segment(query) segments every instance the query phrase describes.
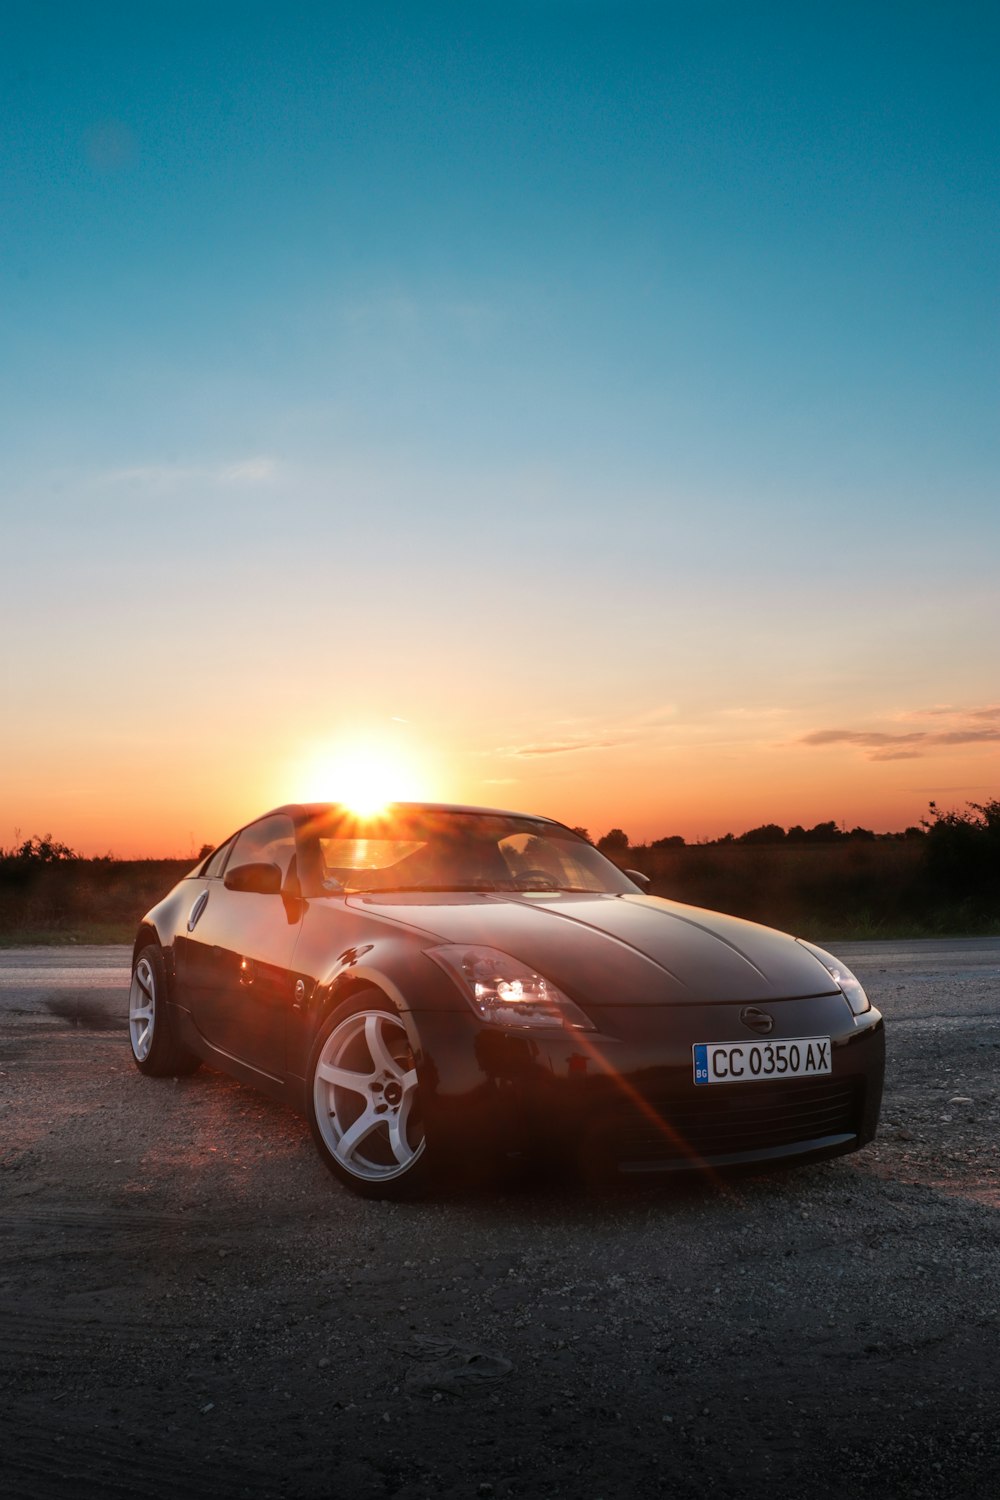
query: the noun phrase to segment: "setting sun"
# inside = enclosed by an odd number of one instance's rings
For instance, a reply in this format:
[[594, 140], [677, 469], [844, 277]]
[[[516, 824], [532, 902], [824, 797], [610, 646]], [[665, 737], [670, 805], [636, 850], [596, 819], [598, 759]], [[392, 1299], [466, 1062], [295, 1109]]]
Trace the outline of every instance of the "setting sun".
[[395, 801], [426, 800], [432, 796], [430, 780], [418, 757], [406, 747], [390, 746], [374, 741], [352, 741], [316, 753], [305, 768], [300, 779], [302, 798], [310, 800], [339, 802], [361, 816], [371, 816]]

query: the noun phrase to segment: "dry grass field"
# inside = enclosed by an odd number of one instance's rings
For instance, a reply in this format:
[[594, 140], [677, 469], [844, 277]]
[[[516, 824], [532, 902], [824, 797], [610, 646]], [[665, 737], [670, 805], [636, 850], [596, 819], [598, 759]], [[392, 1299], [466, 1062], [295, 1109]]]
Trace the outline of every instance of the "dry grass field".
[[8, 946], [25, 943], [131, 942], [139, 919], [158, 900], [192, 867], [192, 859], [132, 861], [108, 859], [62, 859], [49, 862], [21, 863], [6, 861], [0, 869], [0, 945]]

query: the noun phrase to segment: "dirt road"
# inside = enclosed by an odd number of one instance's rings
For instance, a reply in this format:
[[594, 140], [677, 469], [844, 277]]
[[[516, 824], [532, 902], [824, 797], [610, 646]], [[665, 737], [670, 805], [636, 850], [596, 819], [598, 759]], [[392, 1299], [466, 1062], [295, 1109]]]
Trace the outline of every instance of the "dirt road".
[[380, 1500], [668, 1497], [993, 1497], [1000, 1492], [1000, 1171], [997, 1142], [1000, 1059], [1000, 940], [838, 945], [887, 1017], [889, 1068], [882, 1133], [874, 1148], [832, 1164], [727, 1184], [645, 1182], [596, 1191], [550, 1183], [397, 1207], [358, 1201], [336, 1186], [315, 1155], [302, 1120], [207, 1069], [179, 1082], [146, 1080], [131, 1067], [124, 1028], [127, 949], [0, 951], [0, 1485], [11, 1497], [202, 1496], [376, 1497]]

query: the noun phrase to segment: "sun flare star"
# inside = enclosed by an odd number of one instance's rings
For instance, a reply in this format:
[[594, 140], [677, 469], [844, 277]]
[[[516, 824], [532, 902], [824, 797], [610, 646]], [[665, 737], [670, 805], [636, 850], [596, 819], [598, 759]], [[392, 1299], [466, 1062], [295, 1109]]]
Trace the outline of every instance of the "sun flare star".
[[429, 778], [415, 756], [400, 749], [375, 743], [354, 743], [322, 752], [315, 757], [302, 778], [304, 795], [313, 800], [333, 800], [365, 818], [374, 815], [393, 802], [425, 799], [429, 792]]

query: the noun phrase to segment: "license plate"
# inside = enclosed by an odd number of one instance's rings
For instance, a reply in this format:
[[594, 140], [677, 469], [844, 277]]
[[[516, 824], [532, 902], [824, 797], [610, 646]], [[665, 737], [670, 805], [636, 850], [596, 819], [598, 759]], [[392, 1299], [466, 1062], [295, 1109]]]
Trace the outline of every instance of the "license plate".
[[693, 1048], [694, 1084], [742, 1083], [779, 1078], [800, 1078], [832, 1073], [830, 1037], [812, 1037], [766, 1042], [715, 1044], [695, 1044]]

